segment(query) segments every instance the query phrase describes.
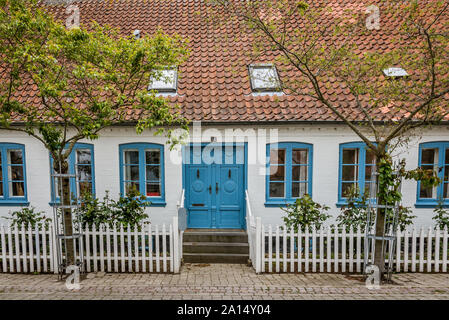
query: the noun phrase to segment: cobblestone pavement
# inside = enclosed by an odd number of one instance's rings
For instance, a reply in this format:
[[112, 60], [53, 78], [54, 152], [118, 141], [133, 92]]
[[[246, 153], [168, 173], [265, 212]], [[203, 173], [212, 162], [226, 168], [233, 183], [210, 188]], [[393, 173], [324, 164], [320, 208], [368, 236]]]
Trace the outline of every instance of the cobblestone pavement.
[[57, 282], [57, 275], [49, 274], [34, 275], [16, 274], [0, 274], [0, 300], [13, 299], [133, 299], [278, 299], [439, 299], [449, 299], [449, 274], [420, 274], [406, 273], [393, 275], [394, 283], [383, 286], [375, 291], [367, 289], [361, 275], [327, 274], [323, 273], [293, 274], [268, 274], [256, 275], [250, 267], [243, 265], [219, 264], [187, 264], [183, 266], [180, 274], [138, 274], [90, 273], [87, 279], [81, 281], [81, 288], [76, 291], [67, 289], [64, 282]]

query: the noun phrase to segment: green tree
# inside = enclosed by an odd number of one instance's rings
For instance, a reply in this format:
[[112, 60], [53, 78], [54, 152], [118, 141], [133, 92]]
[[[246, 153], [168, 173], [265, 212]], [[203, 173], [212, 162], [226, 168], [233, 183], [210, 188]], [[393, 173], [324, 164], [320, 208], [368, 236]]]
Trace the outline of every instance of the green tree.
[[[210, 23], [240, 27], [233, 37], [251, 41], [252, 49], [243, 59], [247, 61], [259, 61], [273, 56], [280, 74], [289, 75], [282, 78], [282, 89], [288, 94], [295, 94], [314, 100], [318, 106], [326, 108], [353, 131], [376, 157], [378, 171], [390, 171], [392, 166], [390, 153], [398, 146], [405, 146], [409, 141], [414, 129], [437, 123], [449, 115], [448, 100], [444, 98], [449, 92], [449, 62], [447, 51], [449, 44], [447, 12], [449, 7], [448, 1], [396, 1], [378, 0], [373, 8], [372, 2], [347, 3], [338, 1], [252, 0], [244, 1], [210, 0], [215, 4], [210, 6]], [[377, 197], [379, 204], [386, 204], [389, 199], [384, 199], [390, 178], [385, 174], [377, 178], [380, 191]], [[382, 71], [391, 67], [401, 67], [409, 73], [406, 77], [386, 77]], [[376, 245], [375, 263], [383, 273], [385, 267], [381, 241], [377, 240]], [[385, 228], [384, 223], [385, 209], [378, 208], [376, 234], [382, 237]], [[382, 46], [363, 46], [374, 36], [384, 40]], [[376, 9], [380, 14], [377, 27], [376, 23]], [[342, 99], [341, 92], [346, 93]], [[230, 39], [236, 42], [241, 39]]]
[[[171, 135], [170, 126], [181, 126], [186, 128], [186, 122], [175, 107], [146, 90], [151, 77], [160, 78], [162, 68], [181, 64], [188, 55], [186, 41], [177, 35], [168, 35], [159, 30], [152, 34], [135, 39], [132, 35], [124, 36], [116, 29], [93, 22], [88, 26], [82, 26], [68, 29], [45, 10], [45, 6], [34, 0], [0, 0], [0, 109], [0, 126], [4, 129], [24, 132], [40, 141], [50, 153], [54, 161], [54, 171], [59, 174], [68, 174], [67, 160], [76, 142], [82, 139], [97, 139], [103, 128], [129, 120], [135, 121], [138, 134], [148, 128], [158, 127], [157, 133], [166, 133], [171, 143], [178, 142]], [[70, 204], [69, 178], [62, 178], [62, 197], [64, 206]], [[63, 218], [66, 224], [66, 235], [72, 235], [72, 220], [71, 209], [63, 209]], [[68, 240], [67, 245], [67, 264], [74, 263], [73, 240]], [[36, 93], [29, 99], [22, 98], [21, 92]], [[132, 115], [132, 119], [127, 119], [128, 115]]]

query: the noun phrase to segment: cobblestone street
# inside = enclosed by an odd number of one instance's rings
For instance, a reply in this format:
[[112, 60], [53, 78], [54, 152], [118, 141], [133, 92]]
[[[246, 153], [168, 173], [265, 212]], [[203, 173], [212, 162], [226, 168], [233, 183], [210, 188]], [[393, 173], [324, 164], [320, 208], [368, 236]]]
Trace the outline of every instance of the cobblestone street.
[[0, 275], [0, 300], [55, 299], [198, 299], [349, 299], [449, 299], [449, 274], [420, 274], [406, 273], [393, 275], [394, 283], [385, 286], [377, 290], [370, 290], [366, 288], [362, 277], [358, 275], [326, 274], [268, 274], [256, 275], [252, 269], [244, 265], [219, 264], [211, 265], [187, 264], [183, 266], [180, 274], [114, 274], [90, 273], [87, 279], [82, 281], [80, 290], [70, 291], [66, 288], [65, 283], [57, 281], [57, 276], [52, 274], [39, 275], [5, 274]]

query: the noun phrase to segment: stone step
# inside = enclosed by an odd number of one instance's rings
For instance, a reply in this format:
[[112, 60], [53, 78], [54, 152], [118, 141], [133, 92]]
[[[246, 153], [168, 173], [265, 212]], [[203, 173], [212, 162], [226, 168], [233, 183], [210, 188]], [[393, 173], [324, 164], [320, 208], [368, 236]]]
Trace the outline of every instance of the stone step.
[[248, 243], [248, 237], [245, 231], [194, 231], [188, 230], [184, 232], [183, 239], [184, 242], [212, 242], [233, 243]]
[[249, 255], [247, 254], [213, 253], [183, 253], [183, 259], [185, 263], [227, 263], [244, 264], [248, 263]]
[[233, 242], [229, 243], [225, 242], [183, 242], [183, 252], [188, 253], [227, 253], [248, 254], [249, 252], [249, 247], [248, 243], [237, 243]]

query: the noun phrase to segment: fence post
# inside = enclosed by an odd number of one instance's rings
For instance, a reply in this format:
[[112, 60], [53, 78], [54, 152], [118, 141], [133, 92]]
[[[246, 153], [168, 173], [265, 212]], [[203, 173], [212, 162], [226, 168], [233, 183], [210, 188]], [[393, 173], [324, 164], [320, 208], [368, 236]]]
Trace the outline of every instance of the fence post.
[[180, 267], [180, 262], [179, 255], [180, 257], [179, 250], [179, 238], [178, 221], [178, 217], [174, 215], [173, 220], [173, 242], [174, 246], [173, 253], [174, 274], [179, 273]]
[[261, 229], [261, 218], [257, 216], [256, 221], [256, 267], [256, 272], [257, 274], [261, 272], [261, 258], [262, 254], [261, 249], [262, 234]]

